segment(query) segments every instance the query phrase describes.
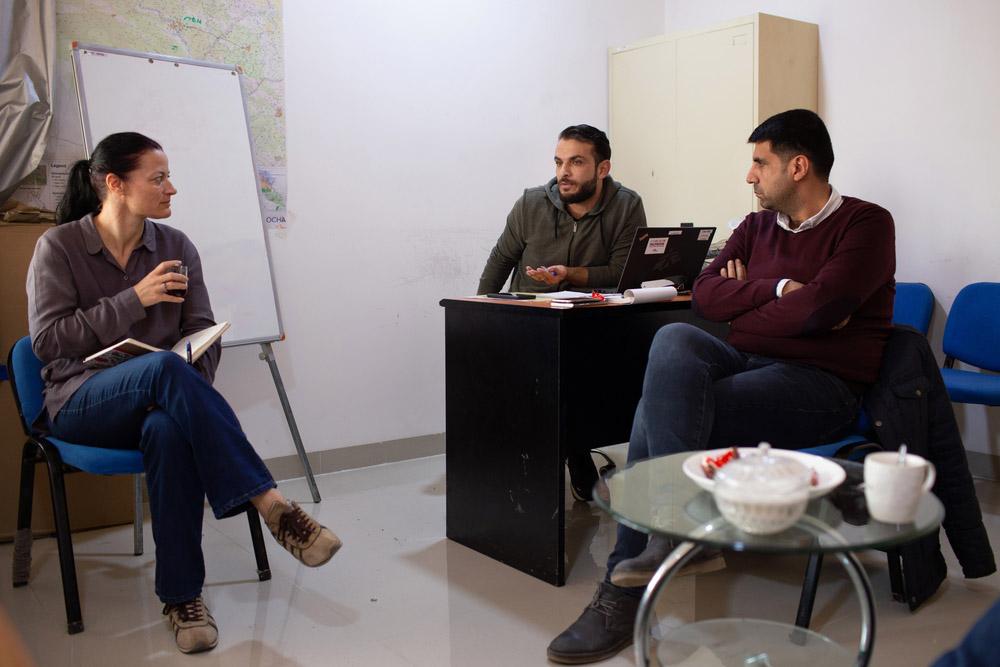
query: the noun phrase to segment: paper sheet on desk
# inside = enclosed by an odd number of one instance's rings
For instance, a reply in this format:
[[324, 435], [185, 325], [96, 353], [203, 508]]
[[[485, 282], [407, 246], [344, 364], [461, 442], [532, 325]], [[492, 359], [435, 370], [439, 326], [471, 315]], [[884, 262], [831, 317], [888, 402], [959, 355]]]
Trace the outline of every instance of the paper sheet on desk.
[[677, 296], [677, 292], [676, 288], [672, 286], [666, 287], [638, 288], [627, 290], [623, 293], [623, 302], [628, 303], [637, 304], [672, 300]]

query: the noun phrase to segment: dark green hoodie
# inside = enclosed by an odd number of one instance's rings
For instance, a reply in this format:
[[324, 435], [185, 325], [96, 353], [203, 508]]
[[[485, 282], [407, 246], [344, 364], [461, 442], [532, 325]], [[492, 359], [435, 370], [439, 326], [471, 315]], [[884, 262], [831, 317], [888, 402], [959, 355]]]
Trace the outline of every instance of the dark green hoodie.
[[640, 195], [605, 176], [601, 200], [594, 208], [578, 220], [574, 220], [559, 197], [557, 181], [554, 177], [544, 186], [527, 189], [511, 210], [505, 227], [488, 259], [479, 283], [478, 294], [501, 291], [512, 269], [516, 269], [511, 282], [511, 291], [544, 292], [574, 288], [567, 282], [552, 286], [531, 279], [525, 273], [525, 266], [535, 267], [553, 265], [588, 268], [588, 285], [579, 287], [616, 287], [621, 275], [636, 229], [647, 224]]

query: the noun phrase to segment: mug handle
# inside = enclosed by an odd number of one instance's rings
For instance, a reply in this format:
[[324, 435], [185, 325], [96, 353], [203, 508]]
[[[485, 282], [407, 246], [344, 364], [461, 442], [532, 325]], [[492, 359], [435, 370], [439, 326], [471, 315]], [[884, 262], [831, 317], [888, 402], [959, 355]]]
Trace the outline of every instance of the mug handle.
[[922, 492], [929, 492], [933, 486], [936, 480], [936, 470], [934, 465], [930, 461], [926, 461], [927, 469], [926, 478], [922, 487]]

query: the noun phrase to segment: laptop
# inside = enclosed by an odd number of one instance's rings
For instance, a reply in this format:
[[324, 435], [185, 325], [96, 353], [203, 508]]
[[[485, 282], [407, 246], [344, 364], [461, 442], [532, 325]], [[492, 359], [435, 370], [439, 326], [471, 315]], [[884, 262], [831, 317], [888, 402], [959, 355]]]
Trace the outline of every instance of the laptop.
[[622, 293], [626, 290], [640, 287], [644, 283], [657, 280], [671, 280], [679, 293], [692, 290], [693, 283], [701, 271], [715, 232], [715, 227], [685, 227], [642, 227], [637, 229], [616, 291]]

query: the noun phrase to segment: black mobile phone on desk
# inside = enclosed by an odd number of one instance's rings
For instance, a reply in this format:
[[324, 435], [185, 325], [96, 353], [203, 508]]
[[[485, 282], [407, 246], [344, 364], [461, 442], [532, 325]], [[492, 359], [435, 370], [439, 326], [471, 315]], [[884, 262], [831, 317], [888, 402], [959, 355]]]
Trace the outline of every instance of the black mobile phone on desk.
[[501, 292], [499, 293], [486, 293], [488, 298], [506, 299], [513, 300], [529, 300], [537, 298], [532, 294], [520, 294]]

